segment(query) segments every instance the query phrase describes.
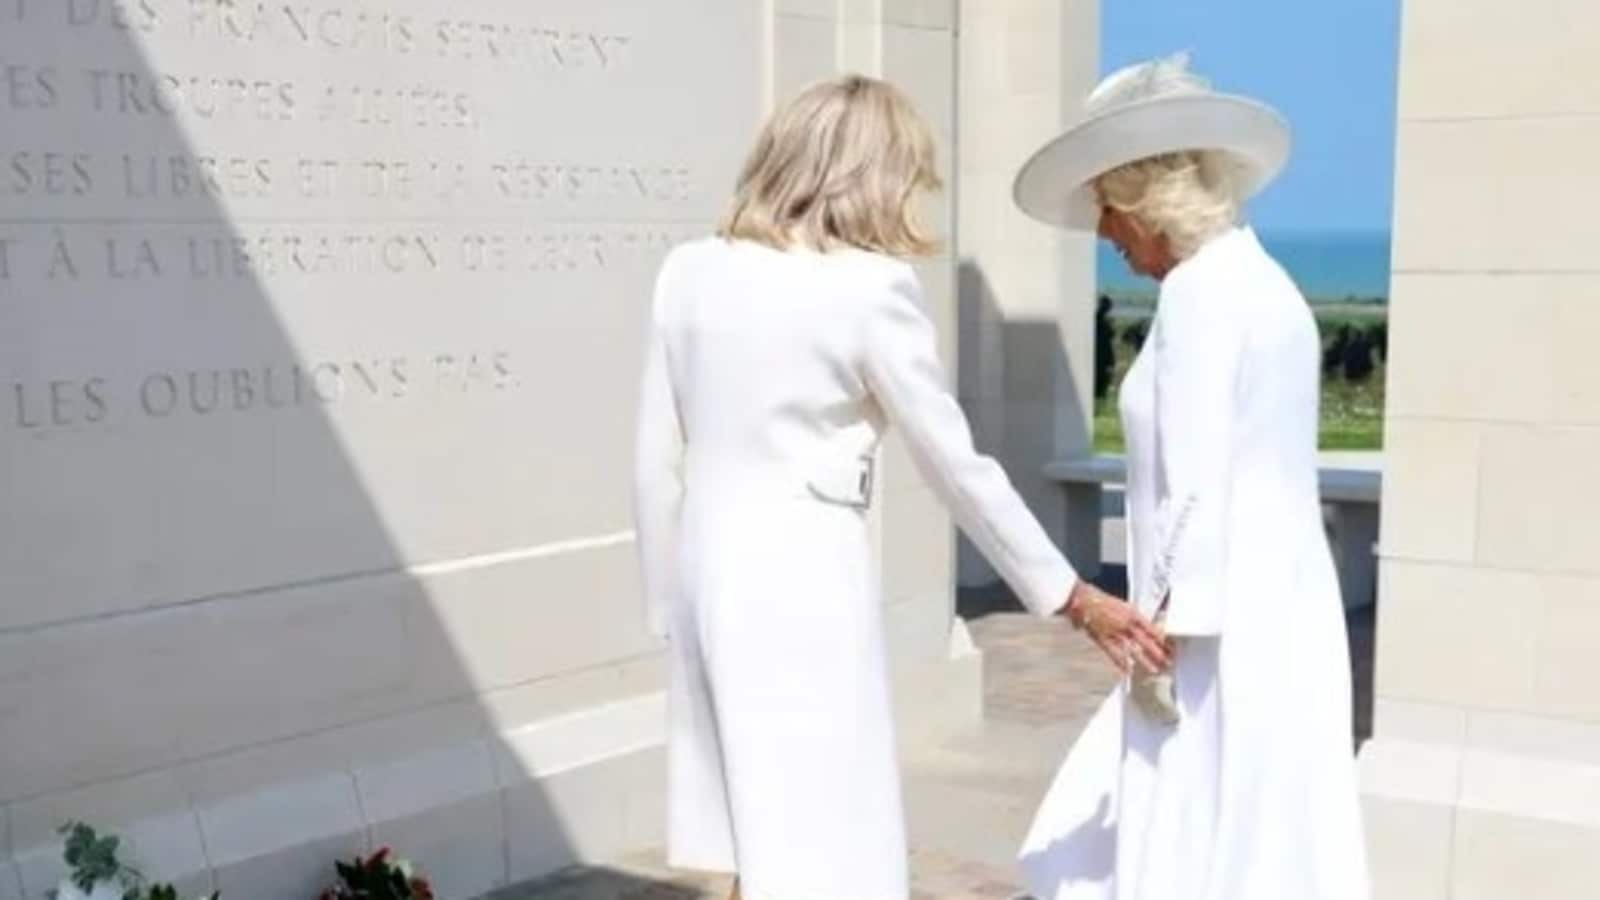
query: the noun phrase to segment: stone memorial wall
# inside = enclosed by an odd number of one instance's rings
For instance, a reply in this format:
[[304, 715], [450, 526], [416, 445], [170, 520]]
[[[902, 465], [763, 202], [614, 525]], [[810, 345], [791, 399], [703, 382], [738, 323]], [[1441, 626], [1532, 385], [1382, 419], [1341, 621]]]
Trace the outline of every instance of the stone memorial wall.
[[[653, 273], [668, 246], [709, 230], [764, 111], [808, 82], [848, 70], [883, 76], [907, 89], [936, 132], [947, 189], [925, 205], [945, 250], [917, 264], [947, 360], [985, 448], [1002, 456], [1052, 529], [1063, 525], [1038, 468], [1086, 426], [1073, 373], [1087, 371], [1089, 246], [1026, 224], [1008, 203], [1010, 170], [1063, 118], [1094, 73], [1094, 0], [368, 0], [0, 0], [0, 613], [0, 900], [42, 900], [61, 875], [58, 824], [79, 817], [117, 830], [146, 870], [193, 894], [219, 887], [227, 900], [315, 897], [337, 858], [387, 843], [426, 866], [443, 898], [467, 898], [562, 867], [661, 843], [664, 785], [662, 648], [646, 634], [634, 559], [628, 479], [638, 368]], [[938, 498], [891, 439], [874, 513], [902, 738], [970, 726], [980, 714], [983, 662], [953, 618], [954, 532]], [[1083, 330], [1057, 328], [1056, 314], [1081, 315]]]
[[[0, 788], [20, 877], [0, 862], [0, 898], [15, 881], [32, 896], [54, 883], [54, 827], [71, 814], [124, 825], [161, 871], [214, 875], [228, 896], [296, 894], [273, 852], [319, 841], [358, 848], [384, 806], [396, 822], [577, 763], [497, 735], [556, 716], [589, 712], [658, 690], [657, 647], [645, 634], [634, 572], [628, 478], [638, 358], [654, 269], [669, 245], [704, 232], [718, 213], [763, 105], [759, 7], [746, 2], [230, 2], [218, 0], [3, 0], [0, 4], [0, 464]], [[647, 714], [627, 709], [577, 728], [608, 755]], [[385, 787], [362, 768], [427, 751], [458, 754]], [[325, 854], [296, 853], [304, 888], [328, 870]], [[528, 837], [525, 853], [563, 854], [578, 839]], [[464, 811], [472, 835], [495, 823]], [[586, 815], [617, 827], [618, 810]]]

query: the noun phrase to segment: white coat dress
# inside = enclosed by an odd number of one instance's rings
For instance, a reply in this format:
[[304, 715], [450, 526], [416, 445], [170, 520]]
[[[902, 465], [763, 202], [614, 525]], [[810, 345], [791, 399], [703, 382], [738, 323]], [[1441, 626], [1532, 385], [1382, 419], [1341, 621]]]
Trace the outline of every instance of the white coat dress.
[[1044, 616], [1061, 607], [1076, 577], [994, 461], [975, 452], [963, 413], [948, 390], [918, 282], [908, 264], [867, 252], [783, 252], [751, 242], [706, 239], [674, 249], [659, 272], [642, 389], [635, 476], [637, 526], [648, 609], [657, 630], [667, 638], [670, 663], [668, 833], [669, 862], [683, 868], [739, 873], [748, 900], [903, 900], [908, 894], [906, 850], [877, 573], [867, 518], [875, 453], [891, 422], [960, 524], [1032, 610]]
[[1315, 323], [1303, 296], [1246, 227], [1214, 239], [1167, 275], [1148, 340], [1121, 387], [1126, 442], [1129, 594], [1149, 616], [1168, 598], [1168, 633], [1182, 636], [1174, 676], [1183, 719], [1173, 728], [1155, 723], [1119, 689], [1107, 700], [1068, 755], [1036, 818], [1020, 860], [1039, 900], [1367, 900], [1368, 886], [1351, 737], [1351, 683], [1341, 596], [1325, 535], [1317, 486], [1320, 341]]

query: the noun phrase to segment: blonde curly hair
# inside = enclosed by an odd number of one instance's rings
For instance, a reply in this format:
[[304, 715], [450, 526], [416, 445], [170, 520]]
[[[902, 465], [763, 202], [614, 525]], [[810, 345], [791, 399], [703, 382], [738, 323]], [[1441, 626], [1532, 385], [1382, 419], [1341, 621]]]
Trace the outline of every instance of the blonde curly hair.
[[881, 80], [849, 74], [810, 87], [778, 109], [764, 126], [739, 178], [735, 195], [717, 233], [726, 238], [749, 240], [781, 249], [799, 246], [822, 251], [852, 247], [898, 256], [925, 255], [939, 246], [916, 219], [915, 205], [919, 192], [938, 188], [934, 143], [929, 129], [902, 91]]
[[1101, 175], [1094, 182], [1101, 204], [1127, 214], [1146, 229], [1166, 237], [1170, 250], [1181, 260], [1192, 256], [1204, 243], [1239, 223], [1243, 205], [1239, 162], [1223, 151], [1188, 150], [1154, 156], [1128, 163]]

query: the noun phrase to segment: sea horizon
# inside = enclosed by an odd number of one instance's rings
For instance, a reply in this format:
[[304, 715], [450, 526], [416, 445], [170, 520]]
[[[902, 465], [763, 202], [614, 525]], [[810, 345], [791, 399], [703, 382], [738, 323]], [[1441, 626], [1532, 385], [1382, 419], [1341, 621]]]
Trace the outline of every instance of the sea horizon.
[[[1259, 230], [1262, 243], [1289, 273], [1309, 300], [1319, 303], [1387, 302], [1391, 267], [1391, 233], [1387, 230], [1281, 230]], [[1158, 292], [1154, 281], [1133, 274], [1108, 242], [1100, 241], [1097, 246], [1097, 283], [1099, 291], [1118, 300], [1153, 299]]]

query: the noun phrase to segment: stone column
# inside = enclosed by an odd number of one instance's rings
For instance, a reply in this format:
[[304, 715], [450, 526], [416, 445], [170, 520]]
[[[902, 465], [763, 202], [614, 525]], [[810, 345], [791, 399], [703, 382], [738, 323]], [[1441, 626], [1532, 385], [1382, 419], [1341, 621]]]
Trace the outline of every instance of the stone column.
[[1600, 868], [1600, 654], [1600, 369], [1593, 346], [1600, 329], [1600, 274], [1593, 243], [1594, 200], [1600, 193], [1600, 58], [1594, 54], [1600, 7], [1578, 0], [1529, 5], [1502, 0], [1409, 0], [1404, 8], [1387, 459], [1383, 505], [1376, 737], [1362, 753], [1368, 822], [1379, 900], [1485, 900], [1518, 896], [1593, 897]]
[[[1011, 183], [1019, 167], [1038, 146], [1076, 119], [1080, 102], [1097, 80], [1099, 17], [1096, 0], [966, 0], [960, 4], [959, 105], [956, 241], [961, 341], [960, 392], [983, 447], [999, 459], [1058, 542], [1065, 538], [1066, 514], [1061, 489], [1043, 478], [1041, 468], [1051, 458], [1088, 452], [1092, 412], [1094, 269], [1092, 237], [1051, 230], [1024, 217], [1011, 200]], [[963, 584], [982, 584], [996, 577], [975, 551], [963, 543], [960, 571]], [[1098, 560], [1073, 560], [1075, 564], [1090, 569]]]

